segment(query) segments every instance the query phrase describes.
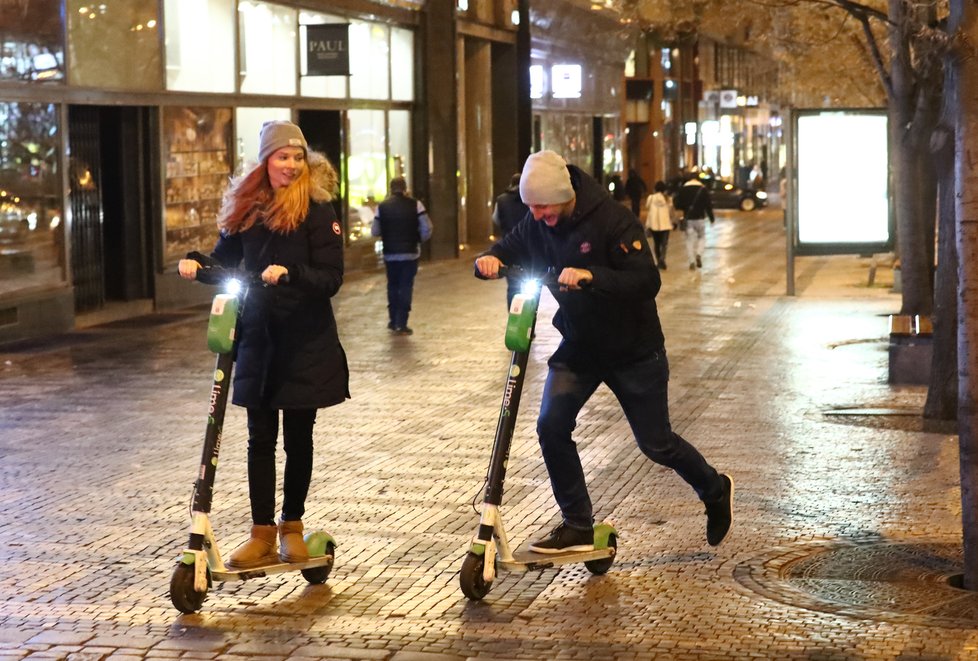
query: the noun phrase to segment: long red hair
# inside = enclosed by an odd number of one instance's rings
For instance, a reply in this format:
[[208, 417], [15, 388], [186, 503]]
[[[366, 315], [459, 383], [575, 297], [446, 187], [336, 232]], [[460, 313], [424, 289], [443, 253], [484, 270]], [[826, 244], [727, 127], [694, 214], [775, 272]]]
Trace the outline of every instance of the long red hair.
[[310, 151], [307, 155], [306, 164], [299, 176], [286, 187], [273, 190], [267, 172], [267, 161], [256, 164], [242, 175], [232, 178], [223, 198], [217, 221], [219, 228], [227, 234], [233, 234], [247, 230], [260, 221], [272, 231], [282, 233], [294, 231], [305, 219], [309, 211], [310, 201], [322, 202], [331, 201], [339, 179], [336, 171], [323, 154]]

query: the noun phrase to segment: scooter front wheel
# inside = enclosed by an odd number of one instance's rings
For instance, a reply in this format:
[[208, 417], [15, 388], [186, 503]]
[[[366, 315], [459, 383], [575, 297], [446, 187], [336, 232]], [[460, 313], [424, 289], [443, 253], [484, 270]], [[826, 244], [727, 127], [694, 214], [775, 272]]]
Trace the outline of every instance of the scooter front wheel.
[[484, 556], [469, 552], [463, 561], [459, 576], [461, 590], [466, 597], [471, 600], [481, 600], [487, 595], [491, 588], [492, 582], [485, 581], [483, 574], [485, 560]]
[[302, 569], [300, 574], [311, 584], [321, 584], [326, 582], [332, 570], [335, 560], [335, 547], [332, 543], [328, 543], [325, 550], [325, 554], [334, 557], [333, 561], [326, 565]]
[[[185, 614], [191, 614], [200, 611], [207, 592], [197, 592], [194, 588], [195, 570], [194, 566], [178, 562], [171, 577], [169, 593], [172, 603], [177, 610]], [[208, 585], [210, 585], [210, 569], [207, 570]]]
[[585, 561], [585, 566], [593, 575], [602, 575], [609, 571], [614, 561], [617, 548], [617, 542], [616, 537], [613, 533], [608, 540], [608, 547], [614, 550], [614, 554], [609, 557], [596, 560]]

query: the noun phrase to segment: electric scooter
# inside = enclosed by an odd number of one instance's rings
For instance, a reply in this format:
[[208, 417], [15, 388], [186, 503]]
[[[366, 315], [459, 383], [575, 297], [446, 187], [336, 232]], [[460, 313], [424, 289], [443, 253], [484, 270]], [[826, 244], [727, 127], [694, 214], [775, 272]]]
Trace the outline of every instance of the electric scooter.
[[594, 525], [594, 550], [551, 554], [534, 553], [528, 549], [529, 541], [514, 551], [508, 540], [500, 511], [504, 482], [536, 321], [540, 295], [543, 285], [556, 283], [556, 276], [549, 272], [542, 280], [516, 267], [500, 269], [500, 274], [518, 278], [522, 284], [520, 293], [514, 296], [510, 308], [504, 343], [512, 353], [488, 469], [479, 526], [462, 564], [459, 576], [461, 591], [469, 600], [481, 600], [488, 594], [499, 568], [511, 571], [528, 571], [582, 562], [593, 575], [605, 574], [612, 566], [617, 551], [617, 530], [606, 522]]
[[[197, 272], [196, 280], [206, 284], [223, 285], [226, 291], [215, 295], [212, 303], [207, 333], [208, 348], [218, 355], [214, 372], [201, 462], [193, 492], [191, 511], [191, 528], [188, 545], [179, 558], [171, 576], [169, 592], [172, 604], [179, 611], [186, 614], [198, 612], [213, 581], [241, 581], [279, 573], [298, 570], [309, 583], [320, 584], [326, 581], [333, 567], [336, 543], [332, 536], [322, 531], [309, 532], [304, 537], [310, 557], [308, 561], [300, 563], [279, 562], [243, 570], [230, 569], [224, 563], [209, 518], [232, 369], [235, 358], [235, 348], [238, 319], [247, 302], [249, 289], [263, 285], [260, 276], [214, 265], [213, 259], [199, 253], [193, 253], [189, 256], [203, 265]], [[279, 284], [287, 284], [283, 277]]]

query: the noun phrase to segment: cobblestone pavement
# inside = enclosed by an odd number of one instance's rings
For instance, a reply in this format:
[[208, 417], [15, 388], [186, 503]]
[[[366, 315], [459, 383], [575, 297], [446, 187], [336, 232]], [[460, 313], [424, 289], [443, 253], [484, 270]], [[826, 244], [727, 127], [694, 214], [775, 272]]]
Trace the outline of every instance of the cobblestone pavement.
[[[672, 370], [670, 399], [674, 426], [737, 483], [736, 520], [730, 538], [716, 550], [705, 544], [703, 507], [679, 477], [641, 457], [611, 393], [602, 387], [581, 415], [577, 437], [599, 516], [614, 521], [620, 532], [619, 555], [609, 574], [597, 578], [578, 566], [501, 575], [484, 601], [470, 604], [458, 589], [458, 570], [477, 521], [471, 502], [480, 495], [509, 357], [503, 346], [505, 284], [472, 279], [470, 258], [421, 266], [409, 338], [388, 335], [383, 275], [353, 276], [337, 299], [337, 315], [352, 371], [352, 400], [321, 413], [316, 429], [317, 463], [305, 524], [328, 529], [338, 540], [336, 567], [326, 585], [309, 585], [296, 572], [212, 587], [200, 615], [179, 615], [168, 602], [168, 579], [188, 531], [188, 501], [199, 458], [212, 359], [205, 346], [203, 310], [164, 314], [80, 330], [61, 338], [0, 349], [0, 659], [368, 659], [399, 661], [554, 659], [962, 659], [978, 657], [978, 611], [973, 596], [947, 584], [960, 565], [960, 510], [955, 436], [921, 430], [922, 387], [887, 385], [886, 316], [900, 307], [883, 262], [870, 286], [870, 259], [844, 256], [797, 259], [797, 298], [786, 297], [781, 214], [777, 210], [723, 215], [710, 230], [703, 271], [687, 271], [677, 234], [659, 300]], [[511, 459], [504, 508], [510, 538], [519, 542], [558, 522], [533, 430], [546, 361], [558, 338], [548, 322], [555, 306], [545, 298]], [[229, 411], [212, 521], [225, 551], [241, 541], [249, 527], [244, 458], [244, 414], [236, 408]], [[887, 409], [891, 415], [826, 415], [839, 409]]]

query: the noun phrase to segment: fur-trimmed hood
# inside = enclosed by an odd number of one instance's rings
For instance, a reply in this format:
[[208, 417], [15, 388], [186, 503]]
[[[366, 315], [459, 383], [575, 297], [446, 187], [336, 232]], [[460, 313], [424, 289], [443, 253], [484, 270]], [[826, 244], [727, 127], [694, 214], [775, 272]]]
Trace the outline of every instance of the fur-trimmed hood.
[[336, 170], [324, 154], [310, 150], [307, 153], [307, 161], [310, 177], [310, 197], [315, 201], [321, 203], [333, 201], [338, 185], [338, 175]]

